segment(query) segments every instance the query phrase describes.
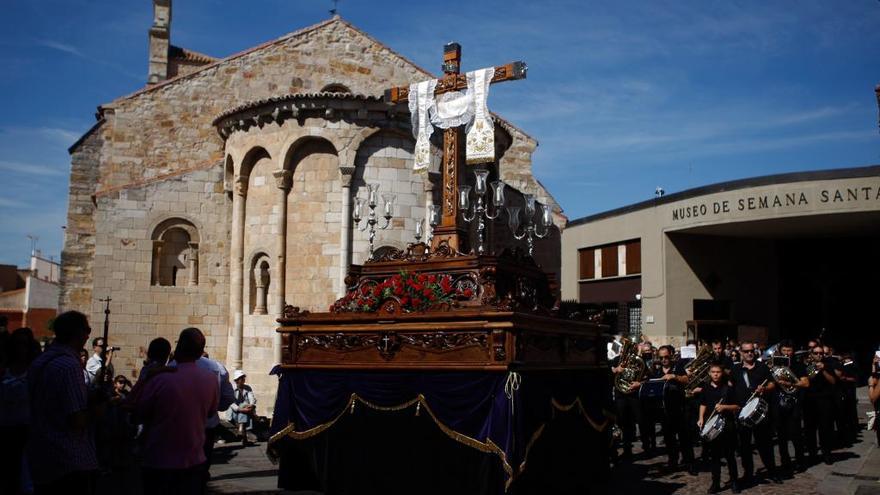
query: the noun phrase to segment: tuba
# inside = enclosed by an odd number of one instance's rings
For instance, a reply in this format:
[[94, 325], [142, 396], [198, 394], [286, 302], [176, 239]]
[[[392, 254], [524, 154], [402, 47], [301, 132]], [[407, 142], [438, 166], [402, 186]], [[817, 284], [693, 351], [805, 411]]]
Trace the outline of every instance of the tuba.
[[[772, 376], [774, 380], [780, 388], [783, 393], [788, 394], [793, 394], [798, 390], [794, 384], [798, 382], [798, 378], [792, 371], [789, 366], [782, 364], [778, 364], [777, 359], [781, 359], [784, 357], [778, 356], [774, 356], [771, 361], [771, 366]], [[792, 384], [790, 385], [786, 385], [780, 382], [781, 379]]]
[[701, 386], [709, 381], [709, 370], [712, 359], [713, 352], [710, 346], [704, 346], [700, 348], [697, 357], [687, 365], [686, 369], [688, 380], [685, 390], [685, 396], [689, 398], [693, 396], [693, 390]]
[[614, 384], [616, 389], [622, 393], [631, 393], [630, 387], [634, 383], [640, 381], [646, 370], [646, 364], [638, 354], [638, 347], [633, 341], [623, 338], [619, 366], [623, 368], [623, 371], [614, 377]]

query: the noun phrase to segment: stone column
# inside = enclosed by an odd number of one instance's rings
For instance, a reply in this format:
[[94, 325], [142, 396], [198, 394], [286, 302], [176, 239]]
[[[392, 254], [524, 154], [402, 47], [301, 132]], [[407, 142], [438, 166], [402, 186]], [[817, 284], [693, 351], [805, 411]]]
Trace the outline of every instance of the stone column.
[[253, 272], [254, 278], [256, 299], [253, 314], [258, 315], [263, 315], [267, 314], [267, 307], [266, 302], [267, 296], [266, 291], [267, 275], [264, 271], [261, 263], [253, 268]]
[[[278, 317], [282, 317], [286, 301], [286, 243], [287, 221], [287, 200], [292, 181], [292, 172], [288, 170], [278, 170], [273, 173], [278, 188], [277, 199], [278, 206], [276, 248], [277, 257], [276, 261], [275, 294], [275, 306], [272, 313]], [[273, 355], [275, 364], [280, 364], [282, 359], [282, 341], [281, 334], [274, 332], [273, 339]]]
[[342, 297], [346, 291], [345, 279], [348, 273], [349, 267], [351, 263], [351, 236], [352, 232], [351, 215], [352, 201], [351, 188], [351, 184], [355, 168], [353, 167], [344, 166], [340, 168], [340, 178], [342, 186], [342, 198], [340, 248], [339, 284], [337, 294], [338, 297]]
[[248, 176], [240, 176], [235, 177], [233, 200], [232, 237], [230, 263], [230, 313], [232, 320], [230, 354], [229, 359], [231, 363], [232, 369], [242, 369], [243, 325], [243, 262], [245, 210], [248, 181]]
[[188, 260], [189, 276], [188, 285], [193, 286], [198, 285], [198, 243], [189, 242], [190, 251]]
[[163, 256], [162, 248], [165, 241], [159, 240], [154, 240], [153, 243], [152, 268], [152, 285], [162, 285], [161, 276], [162, 254]]

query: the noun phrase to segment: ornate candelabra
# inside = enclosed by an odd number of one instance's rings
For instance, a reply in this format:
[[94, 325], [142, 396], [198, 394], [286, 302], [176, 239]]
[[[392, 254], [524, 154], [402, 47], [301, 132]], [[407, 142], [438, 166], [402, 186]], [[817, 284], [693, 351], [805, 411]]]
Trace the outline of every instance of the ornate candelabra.
[[430, 250], [430, 248], [434, 234], [434, 230], [441, 222], [442, 213], [442, 209], [440, 205], [431, 205], [428, 214], [428, 222], [430, 229], [427, 236], [426, 243]]
[[[376, 226], [379, 221], [375, 210], [378, 204], [377, 198], [378, 194], [379, 184], [373, 183], [368, 185], [369, 191], [368, 199], [356, 198], [352, 218], [355, 222], [355, 226], [362, 232], [369, 229], [369, 259], [373, 259], [374, 247], [374, 241], [376, 230]], [[390, 193], [386, 193], [382, 195], [384, 203], [384, 214], [385, 224], [378, 228], [382, 230], [387, 229], [393, 216], [393, 207], [396, 196]], [[369, 213], [363, 226], [360, 225], [365, 205], [369, 207]]]
[[501, 208], [504, 204], [504, 189], [505, 185], [501, 180], [492, 181], [492, 204], [495, 208], [494, 216], [490, 211], [485, 199], [487, 191], [487, 178], [490, 171], [483, 169], [474, 170], [476, 181], [473, 190], [477, 201], [471, 205], [471, 186], [461, 185], [459, 191], [459, 205], [465, 222], [470, 223], [476, 219], [477, 223], [477, 254], [484, 255], [484, 238], [485, 224], [484, 219], [495, 220], [501, 212]]
[[507, 209], [509, 218], [508, 225], [514, 238], [520, 240], [526, 237], [529, 256], [532, 256], [534, 247], [534, 237], [541, 239], [546, 237], [551, 233], [550, 228], [553, 224], [551, 210], [547, 205], [541, 204], [541, 216], [540, 223], [544, 230], [544, 233], [539, 232], [538, 227], [535, 223], [534, 218], [536, 210], [536, 201], [534, 195], [530, 194], [524, 194], [526, 223], [523, 228], [522, 234], [517, 233], [520, 226], [520, 206], [508, 206]]

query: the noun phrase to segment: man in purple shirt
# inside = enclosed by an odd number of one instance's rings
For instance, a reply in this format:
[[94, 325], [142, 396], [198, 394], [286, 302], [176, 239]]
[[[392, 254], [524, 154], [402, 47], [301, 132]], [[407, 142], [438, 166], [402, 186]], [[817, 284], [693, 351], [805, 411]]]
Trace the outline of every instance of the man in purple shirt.
[[93, 435], [89, 427], [96, 414], [94, 404], [90, 407], [79, 356], [79, 352], [87, 341], [91, 330], [85, 315], [74, 310], [60, 314], [54, 321], [53, 328], [56, 336], [52, 345], [34, 361], [28, 371], [28, 382], [31, 412], [31, 428], [27, 452], [36, 495], [51, 494], [90, 494], [94, 492], [95, 474], [98, 468]]
[[205, 459], [204, 449], [206, 420], [218, 407], [219, 396], [216, 374], [196, 366], [195, 362], [201, 357], [205, 346], [205, 338], [201, 331], [195, 328], [188, 328], [181, 331], [175, 351], [176, 372], [160, 373], [150, 378], [137, 395], [133, 404], [135, 412], [144, 424], [142, 457], [144, 494], [184, 494], [188, 495], [203, 493], [205, 488]]

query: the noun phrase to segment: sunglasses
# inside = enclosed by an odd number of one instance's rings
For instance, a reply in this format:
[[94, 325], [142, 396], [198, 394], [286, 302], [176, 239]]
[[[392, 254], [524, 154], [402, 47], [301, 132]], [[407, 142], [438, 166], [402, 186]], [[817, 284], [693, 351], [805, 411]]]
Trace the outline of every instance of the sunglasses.
[[755, 352], [754, 350], [746, 350], [744, 349], [740, 351], [743, 353], [747, 353], [751, 354]]
[[812, 352], [813, 355], [822, 355], [825, 353], [823, 352]]

